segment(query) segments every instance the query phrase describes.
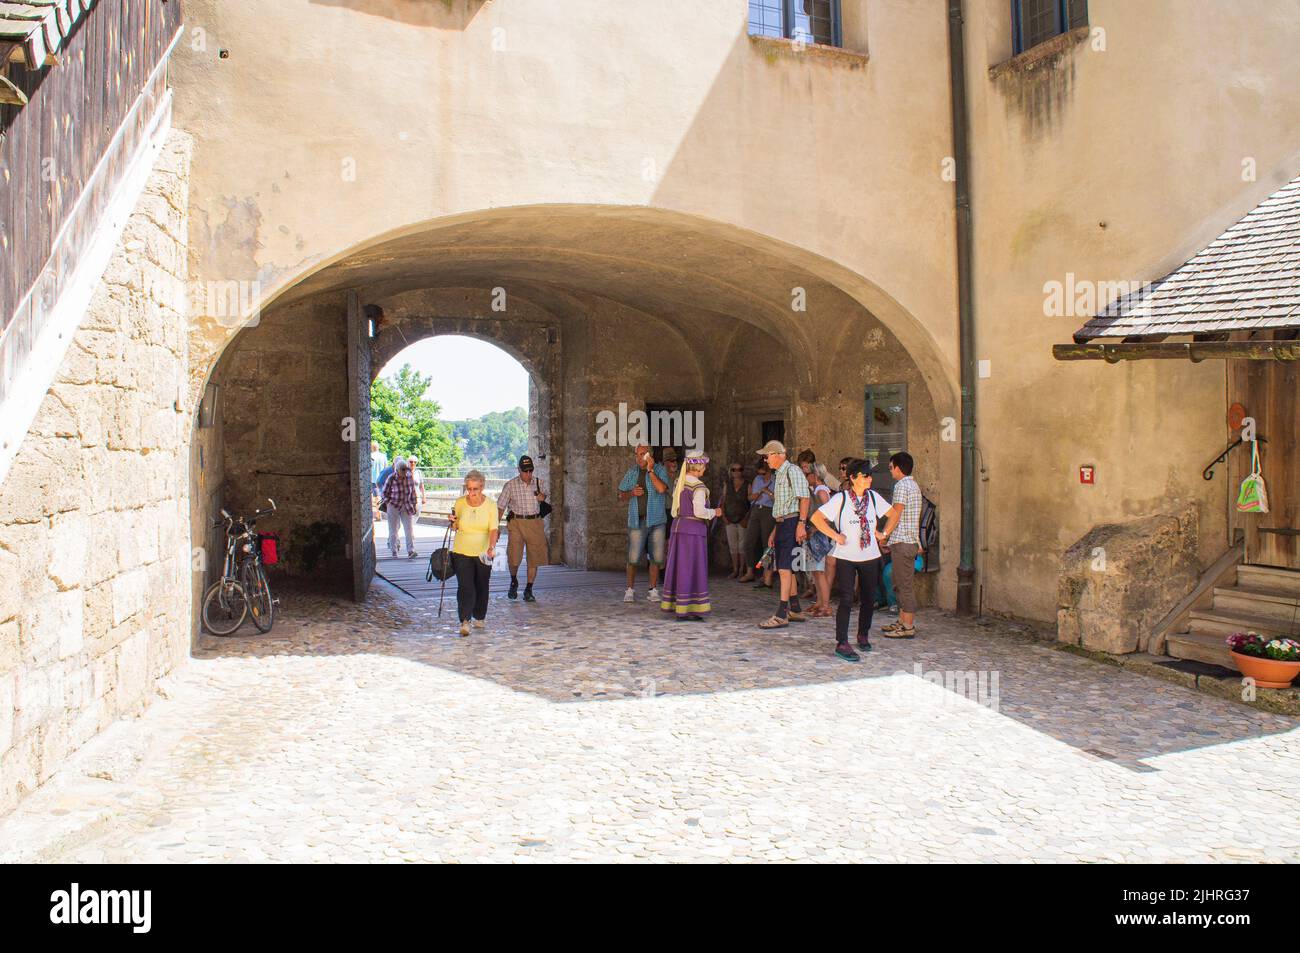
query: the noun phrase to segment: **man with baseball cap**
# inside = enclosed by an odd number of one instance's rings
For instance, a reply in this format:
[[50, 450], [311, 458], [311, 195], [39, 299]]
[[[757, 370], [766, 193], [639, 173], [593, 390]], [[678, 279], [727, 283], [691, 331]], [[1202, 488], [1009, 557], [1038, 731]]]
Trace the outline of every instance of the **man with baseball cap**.
[[768, 545], [775, 548], [775, 564], [780, 580], [780, 600], [777, 613], [759, 625], [763, 630], [788, 626], [790, 621], [804, 621], [792, 567], [794, 549], [805, 542], [807, 535], [806, 525], [811, 501], [811, 492], [806, 478], [800, 468], [789, 462], [785, 446], [779, 441], [771, 440], [756, 453], [765, 459], [773, 475], [773, 498], [772, 515], [775, 525], [768, 539]]
[[547, 498], [539, 481], [534, 480], [534, 464], [531, 456], [523, 455], [518, 462], [519, 475], [506, 482], [498, 499], [498, 509], [506, 514], [508, 538], [507, 559], [511, 579], [507, 597], [512, 600], [518, 597], [518, 571], [525, 549], [527, 553], [527, 581], [523, 596], [526, 602], [534, 602], [533, 586], [539, 567], [548, 561], [547, 540], [539, 504]]

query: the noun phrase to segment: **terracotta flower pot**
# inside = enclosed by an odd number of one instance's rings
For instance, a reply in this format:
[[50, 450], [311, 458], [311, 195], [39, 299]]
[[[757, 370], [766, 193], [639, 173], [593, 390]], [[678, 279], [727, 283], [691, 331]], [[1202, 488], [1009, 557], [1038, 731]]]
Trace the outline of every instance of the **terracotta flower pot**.
[[1230, 652], [1239, 670], [1243, 675], [1254, 679], [1257, 687], [1278, 689], [1290, 687], [1292, 681], [1300, 671], [1300, 661], [1282, 661], [1246, 655], [1235, 651]]

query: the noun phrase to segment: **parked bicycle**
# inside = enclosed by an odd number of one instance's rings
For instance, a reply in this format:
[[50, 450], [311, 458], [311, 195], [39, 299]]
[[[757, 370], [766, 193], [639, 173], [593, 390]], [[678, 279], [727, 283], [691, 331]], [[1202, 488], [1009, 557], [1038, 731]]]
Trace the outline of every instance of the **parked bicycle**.
[[275, 500], [268, 500], [271, 508], [257, 510], [252, 517], [244, 518], [233, 516], [223, 508], [221, 518], [212, 524], [214, 528], [224, 525], [226, 529], [226, 549], [222, 578], [213, 583], [206, 593], [202, 610], [203, 625], [214, 635], [223, 636], [233, 634], [249, 615], [258, 631], [266, 633], [272, 629], [277, 600], [273, 599], [263, 566], [277, 560], [276, 546], [278, 538], [273, 534], [263, 535], [256, 533], [255, 527], [258, 520], [274, 513], [276, 508]]

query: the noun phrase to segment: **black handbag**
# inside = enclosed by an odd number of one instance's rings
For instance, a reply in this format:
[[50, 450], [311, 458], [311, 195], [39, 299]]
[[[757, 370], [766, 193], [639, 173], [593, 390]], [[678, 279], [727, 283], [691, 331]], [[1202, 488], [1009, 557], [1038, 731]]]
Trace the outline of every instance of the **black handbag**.
[[437, 549], [431, 554], [428, 568], [426, 572], [426, 582], [430, 582], [435, 578], [442, 582], [455, 575], [451, 555], [451, 550], [445, 546]]
[[[553, 506], [547, 501], [542, 501], [538, 503], [539, 511], [539, 517], [543, 519], [548, 516], [553, 512]], [[538, 480], [538, 492], [543, 492], [540, 480]]]

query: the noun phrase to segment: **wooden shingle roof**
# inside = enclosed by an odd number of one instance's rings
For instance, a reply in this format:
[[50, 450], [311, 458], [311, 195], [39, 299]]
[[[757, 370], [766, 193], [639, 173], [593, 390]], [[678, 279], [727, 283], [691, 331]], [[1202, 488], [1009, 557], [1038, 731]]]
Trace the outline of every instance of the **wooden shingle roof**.
[[53, 63], [77, 21], [95, 4], [96, 0], [0, 0], [0, 66], [12, 59], [23, 63], [29, 68], [39, 68]]
[[1161, 336], [1300, 328], [1300, 176], [1272, 194], [1202, 251], [1173, 272], [1144, 289], [1117, 299], [1092, 318], [1073, 337], [1082, 342], [1104, 337], [1157, 339]]

